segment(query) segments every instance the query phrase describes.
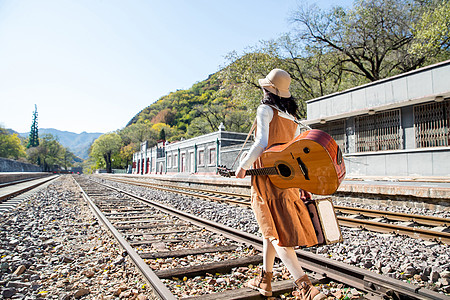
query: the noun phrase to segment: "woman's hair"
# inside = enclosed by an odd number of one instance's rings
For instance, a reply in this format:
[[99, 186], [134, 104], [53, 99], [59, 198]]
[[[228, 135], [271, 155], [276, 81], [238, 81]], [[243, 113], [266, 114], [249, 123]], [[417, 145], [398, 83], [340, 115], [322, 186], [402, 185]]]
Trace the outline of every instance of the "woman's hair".
[[266, 93], [264, 97], [261, 102], [263, 104], [271, 105], [276, 107], [285, 112], [295, 117], [296, 119], [300, 119], [298, 108], [297, 104], [292, 96], [288, 98], [282, 98], [277, 95], [276, 95], [265, 89], [264, 89]]

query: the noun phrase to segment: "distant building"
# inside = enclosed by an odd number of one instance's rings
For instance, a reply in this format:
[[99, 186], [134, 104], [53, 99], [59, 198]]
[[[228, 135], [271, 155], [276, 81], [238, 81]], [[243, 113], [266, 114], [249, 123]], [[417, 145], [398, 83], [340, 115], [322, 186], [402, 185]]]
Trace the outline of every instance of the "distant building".
[[312, 127], [326, 131], [335, 139], [344, 153], [347, 175], [356, 176], [450, 176], [450, 133], [450, 60], [340, 92], [307, 101], [307, 123]]
[[[147, 142], [141, 143], [141, 150], [133, 155], [133, 163], [132, 174], [174, 174], [178, 173], [197, 174], [215, 174], [218, 165], [224, 165], [231, 167], [242, 146], [247, 136], [246, 133], [226, 132], [222, 123], [216, 132], [186, 140], [170, 143], [163, 141], [159, 141], [157, 145], [153, 147], [149, 147]], [[252, 143], [251, 140], [246, 146], [241, 156], [248, 150]], [[233, 168], [236, 168], [239, 163], [238, 161]]]

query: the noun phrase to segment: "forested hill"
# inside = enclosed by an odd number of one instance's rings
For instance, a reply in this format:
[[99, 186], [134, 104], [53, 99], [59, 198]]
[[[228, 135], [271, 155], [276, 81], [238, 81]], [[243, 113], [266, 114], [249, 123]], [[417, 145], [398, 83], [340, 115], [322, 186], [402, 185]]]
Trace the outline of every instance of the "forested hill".
[[154, 103], [146, 107], [131, 119], [127, 125], [128, 127], [134, 124], [150, 124], [154, 129], [159, 131], [163, 130], [168, 140], [174, 140], [196, 136], [212, 132], [218, 130], [218, 126], [223, 123], [228, 131], [245, 131], [249, 129], [249, 115], [246, 104], [235, 100], [232, 91], [232, 84], [224, 89], [223, 79], [220, 71], [211, 75], [205, 80], [194, 84], [190, 89], [184, 90], [178, 90], [162, 97]]

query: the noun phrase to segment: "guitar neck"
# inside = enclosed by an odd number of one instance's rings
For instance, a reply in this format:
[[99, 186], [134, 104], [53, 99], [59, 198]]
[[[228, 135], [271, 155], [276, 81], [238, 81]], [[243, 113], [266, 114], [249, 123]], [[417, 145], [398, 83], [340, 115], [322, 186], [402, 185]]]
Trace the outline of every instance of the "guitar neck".
[[264, 175], [277, 175], [278, 173], [277, 169], [274, 167], [268, 167], [266, 168], [252, 169], [246, 170], [246, 175], [251, 175], [255, 176]]

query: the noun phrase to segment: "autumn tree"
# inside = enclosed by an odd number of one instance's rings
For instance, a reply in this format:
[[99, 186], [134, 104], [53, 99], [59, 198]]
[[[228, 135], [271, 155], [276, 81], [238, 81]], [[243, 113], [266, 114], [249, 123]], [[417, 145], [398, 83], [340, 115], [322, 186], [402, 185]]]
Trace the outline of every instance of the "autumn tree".
[[157, 113], [157, 114], [150, 122], [153, 124], [160, 123], [164, 123], [170, 125], [175, 125], [174, 120], [175, 122], [175, 113], [170, 108], [166, 108]]
[[165, 140], [172, 136], [175, 130], [175, 129], [168, 125], [164, 123], [156, 123], [158, 124], [154, 124], [151, 128], [153, 132], [157, 135], [157, 139], [159, 140], [163, 139]]
[[134, 143], [130, 143], [130, 144], [122, 146], [120, 150], [120, 151], [119, 155], [124, 164], [124, 167], [126, 167], [131, 164], [131, 163], [133, 159], [133, 154], [138, 151], [139, 151], [139, 145], [138, 145]]

